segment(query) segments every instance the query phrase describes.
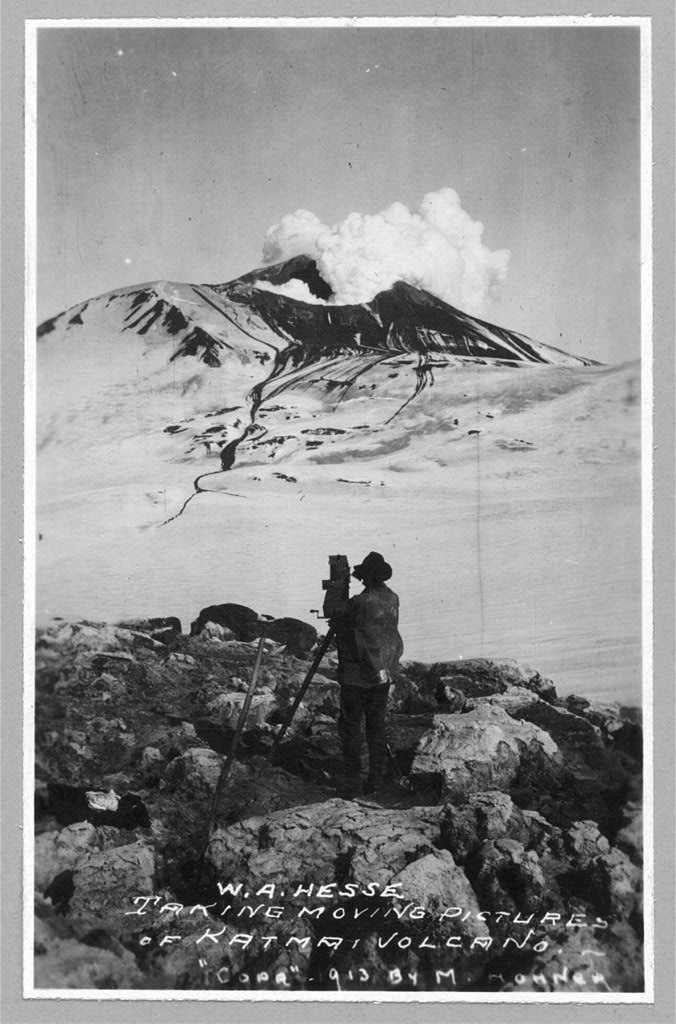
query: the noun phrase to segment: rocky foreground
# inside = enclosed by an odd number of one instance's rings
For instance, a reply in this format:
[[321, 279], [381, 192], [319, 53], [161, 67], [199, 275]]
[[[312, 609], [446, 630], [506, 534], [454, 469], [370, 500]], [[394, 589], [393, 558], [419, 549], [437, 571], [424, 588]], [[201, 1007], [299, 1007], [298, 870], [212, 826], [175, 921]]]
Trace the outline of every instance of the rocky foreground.
[[[642, 834], [642, 734], [638, 710], [557, 696], [553, 683], [513, 663], [478, 659], [428, 665], [408, 663], [391, 693], [390, 742], [394, 757], [381, 792], [368, 799], [342, 800], [336, 719], [339, 699], [333, 651], [324, 659], [272, 766], [266, 758], [276, 733], [306, 674], [317, 632], [294, 620], [265, 621], [238, 605], [203, 611], [187, 637], [176, 620], [143, 620], [117, 625], [55, 621], [37, 634], [36, 685], [35, 986], [44, 988], [266, 990], [566, 992], [641, 991], [643, 985]], [[214, 794], [251, 677], [260, 633], [267, 636], [256, 692], [230, 776], [216, 807], [215, 828], [207, 833]]]

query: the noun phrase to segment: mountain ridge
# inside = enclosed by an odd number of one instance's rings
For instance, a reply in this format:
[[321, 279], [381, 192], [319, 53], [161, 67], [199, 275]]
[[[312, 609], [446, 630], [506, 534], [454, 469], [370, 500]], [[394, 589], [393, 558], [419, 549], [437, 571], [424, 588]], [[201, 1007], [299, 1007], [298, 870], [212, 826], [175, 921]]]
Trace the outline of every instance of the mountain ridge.
[[[285, 459], [300, 446], [309, 460], [317, 462], [327, 456], [310, 454], [321, 445], [350, 461], [357, 449], [342, 442], [354, 434], [362, 450], [364, 422], [346, 423], [336, 415], [345, 400], [369, 400], [366, 425], [376, 440], [374, 451], [405, 448], [410, 424], [393, 431], [392, 425], [399, 415], [457, 367], [498, 368], [548, 365], [574, 369], [599, 366], [594, 360], [578, 357], [464, 313], [430, 293], [402, 281], [379, 293], [369, 302], [350, 306], [310, 302], [259, 287], [260, 281], [281, 283], [299, 279], [321, 291], [321, 278], [313, 260], [302, 256], [215, 286], [159, 281], [118, 289], [85, 301], [38, 326], [41, 356], [59, 360], [53, 346], [76, 346], [70, 357], [86, 361], [92, 388], [97, 389], [97, 358], [108, 360], [108, 382], [119, 390], [132, 387], [132, 381], [143, 379], [149, 392], [176, 386], [178, 367], [184, 388], [204, 394], [204, 408], [187, 406], [185, 415], [160, 425], [163, 433], [182, 445], [188, 431], [192, 440], [182, 454], [194, 457], [200, 449], [209, 460], [218, 455], [223, 472], [243, 462], [256, 465], [265, 449], [266, 459]], [[458, 421], [437, 403], [433, 419], [451, 430]], [[310, 414], [294, 411], [311, 397], [318, 409]], [[321, 428], [321, 442], [307, 440], [305, 433]], [[300, 418], [297, 438], [288, 421]], [[134, 336], [143, 342], [134, 350]]]
[[378, 293], [368, 303], [345, 305], [305, 302], [298, 298], [256, 287], [256, 282], [262, 280], [281, 285], [293, 280], [313, 282], [317, 291], [329, 289], [319, 275], [315, 262], [308, 257], [297, 257], [282, 263], [254, 270], [224, 284], [178, 284], [159, 280], [114, 290], [75, 305], [38, 325], [37, 334], [40, 339], [51, 333], [59, 320], [70, 315], [68, 326], [83, 326], [82, 315], [94, 303], [113, 300], [126, 294], [133, 294], [132, 310], [136, 310], [153, 297], [157, 300], [150, 309], [142, 309], [136, 321], [127, 326], [138, 327], [138, 334], [145, 334], [164, 313], [163, 324], [172, 335], [187, 327], [185, 311], [175, 305], [171, 307], [160, 293], [167, 288], [190, 288], [218, 309], [218, 299], [224, 298], [239, 305], [250, 304], [277, 336], [289, 341], [285, 328], [290, 319], [301, 335], [300, 342], [312, 345], [312, 331], [329, 336], [319, 348], [321, 355], [345, 345], [349, 348], [416, 351], [447, 351], [462, 358], [484, 358], [510, 362], [528, 361], [562, 363], [569, 365], [600, 365], [596, 360], [572, 355], [559, 348], [535, 341], [527, 336], [465, 313], [426, 291], [400, 280]]

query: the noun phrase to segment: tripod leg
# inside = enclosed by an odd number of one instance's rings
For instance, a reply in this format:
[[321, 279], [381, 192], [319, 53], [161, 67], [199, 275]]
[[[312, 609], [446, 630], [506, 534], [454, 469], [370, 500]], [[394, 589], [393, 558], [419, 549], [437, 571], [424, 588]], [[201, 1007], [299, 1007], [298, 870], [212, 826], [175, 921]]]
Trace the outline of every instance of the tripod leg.
[[281, 727], [276, 737], [267, 758], [268, 762], [271, 762], [280, 745], [283, 738], [290, 725], [315, 674], [335, 634], [335, 630], [330, 628], [324, 640], [318, 649], [311, 665], [292, 705], [286, 720]]
[[205, 855], [215, 822], [219, 801], [236, 755], [238, 745], [251, 704], [258, 676], [263, 654], [265, 637], [260, 636], [255, 663], [244, 703], [237, 724], [228, 756], [222, 768], [215, 788], [206, 835], [199, 860], [196, 880], [195, 884], [199, 884]]

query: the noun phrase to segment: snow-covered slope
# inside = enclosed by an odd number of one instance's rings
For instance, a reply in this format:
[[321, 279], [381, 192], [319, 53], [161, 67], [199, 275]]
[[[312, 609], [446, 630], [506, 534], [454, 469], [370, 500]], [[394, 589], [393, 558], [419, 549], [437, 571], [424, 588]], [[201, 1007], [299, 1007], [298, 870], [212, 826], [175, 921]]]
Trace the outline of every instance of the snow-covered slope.
[[360, 307], [301, 302], [265, 288], [297, 276], [322, 300], [330, 299], [311, 261], [301, 258], [219, 286], [151, 282], [92, 299], [41, 325], [38, 334], [38, 616], [79, 615], [95, 618], [177, 612], [186, 623], [206, 604], [235, 599], [272, 614], [309, 615], [329, 553], [344, 551], [354, 560], [373, 548], [385, 549], [396, 565], [408, 656], [438, 658], [491, 652], [532, 661], [543, 672], [540, 653], [555, 650], [552, 676], [574, 648], [587, 654], [573, 670], [611, 681], [621, 664], [625, 689], [639, 685], [640, 526], [638, 365], [604, 368], [464, 314], [421, 290], [400, 283]]
[[[350, 457], [355, 445], [366, 452], [405, 445], [418, 420], [434, 411], [429, 431], [454, 432], [454, 404], [440, 400], [453, 372], [463, 367], [516, 367], [535, 364], [581, 367], [592, 363], [465, 315], [430, 294], [400, 283], [363, 306], [328, 306], [302, 302], [256, 287], [252, 280], [285, 281], [293, 272], [313, 281], [311, 261], [301, 258], [218, 287], [156, 283], [111, 293], [84, 303], [39, 326], [39, 364], [47, 385], [40, 393], [40, 416], [51, 438], [77, 444], [78, 419], [98, 408], [105, 424], [117, 419], [120, 432], [160, 448], [160, 457], [195, 462], [199, 468], [216, 460], [224, 470], [304, 453], [309, 464]], [[60, 418], [73, 426], [66, 438]]]

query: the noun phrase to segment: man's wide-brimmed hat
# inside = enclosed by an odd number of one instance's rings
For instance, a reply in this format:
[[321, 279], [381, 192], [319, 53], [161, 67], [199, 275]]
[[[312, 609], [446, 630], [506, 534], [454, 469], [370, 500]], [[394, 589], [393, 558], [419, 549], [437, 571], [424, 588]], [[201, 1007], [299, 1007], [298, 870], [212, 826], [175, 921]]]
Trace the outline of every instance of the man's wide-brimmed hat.
[[380, 553], [372, 551], [366, 557], [361, 564], [354, 567], [353, 574], [357, 579], [362, 579], [367, 576], [377, 582], [383, 582], [391, 578], [392, 574], [392, 568], [384, 559]]

